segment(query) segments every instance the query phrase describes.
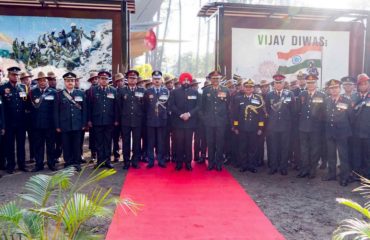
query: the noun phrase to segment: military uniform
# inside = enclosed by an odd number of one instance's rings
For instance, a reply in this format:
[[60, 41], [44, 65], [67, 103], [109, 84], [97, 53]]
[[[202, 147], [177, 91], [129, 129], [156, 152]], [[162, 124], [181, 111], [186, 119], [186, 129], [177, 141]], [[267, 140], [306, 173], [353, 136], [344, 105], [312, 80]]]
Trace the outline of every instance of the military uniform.
[[[305, 177], [314, 178], [316, 174], [316, 169], [320, 157], [321, 147], [320, 141], [321, 142], [322, 127], [324, 123], [325, 111], [325, 101], [326, 97], [325, 94], [316, 90], [312, 93], [305, 91], [301, 92], [297, 99], [298, 125], [300, 140], [301, 158], [302, 162], [300, 168], [300, 172], [297, 177]], [[306, 80], [309, 81], [316, 81], [317, 79]], [[313, 75], [311, 78], [315, 78]]]
[[26, 86], [22, 84], [18, 84], [13, 85], [9, 82], [1, 86], [0, 90], [0, 94], [4, 105], [4, 109], [6, 126], [5, 139], [5, 155], [7, 163], [6, 168], [8, 173], [13, 173], [15, 168], [15, 147], [14, 143], [16, 140], [17, 150], [17, 163], [20, 170], [26, 171], [25, 158], [25, 114], [27, 107], [27, 99]]
[[[87, 121], [87, 108], [85, 96], [84, 92], [77, 89], [73, 89], [70, 93], [66, 88], [64, 90], [57, 92], [55, 101], [54, 106], [54, 123], [55, 128], [61, 130], [62, 140], [63, 154], [65, 163], [65, 167], [74, 166], [78, 170], [80, 170], [81, 151], [80, 145], [81, 139], [81, 132], [86, 125]], [[72, 73], [68, 73], [63, 76], [63, 78], [70, 78], [77, 77]]]
[[[5, 131], [5, 124], [4, 111], [4, 107], [3, 109], [4, 104], [2, 100], [2, 98], [0, 95], [0, 147], [3, 146], [4, 146], [3, 139], [3, 134], [2, 136], [4, 129]], [[5, 164], [4, 160], [5, 160], [4, 156], [1, 156], [0, 159], [0, 169], [5, 169]], [[3, 155], [3, 149], [0, 149], [0, 155]]]
[[[140, 148], [141, 140], [142, 125], [145, 114], [144, 109], [144, 97], [145, 89], [140, 87], [135, 87], [131, 88], [127, 86], [118, 91], [118, 96], [117, 98], [118, 102], [117, 106], [118, 120], [121, 126], [121, 130], [123, 139], [123, 148], [124, 168], [127, 169], [130, 167], [130, 163], [134, 168], [138, 168], [138, 163], [141, 156], [141, 152]], [[132, 150], [133, 154], [131, 158], [131, 140], [132, 142]]]
[[[341, 96], [339, 96], [338, 99], [334, 100], [330, 97], [326, 100], [326, 123], [327, 151], [328, 163], [329, 167], [327, 176], [324, 177], [323, 180], [327, 181], [336, 179], [337, 152], [338, 150], [340, 162], [340, 184], [344, 186], [347, 185], [350, 172], [349, 160], [348, 156], [348, 138], [352, 136], [351, 123], [353, 111], [352, 106], [351, 100]], [[339, 81], [334, 79], [328, 82], [328, 87], [332, 86], [339, 85]]]
[[[97, 149], [95, 131], [94, 127], [89, 127], [89, 148], [91, 152], [91, 161], [93, 161], [96, 159], [97, 155]], [[98, 77], [98, 73], [96, 72], [91, 72], [88, 81], [89, 82], [91, 83], [91, 87], [85, 91], [86, 97], [87, 100], [88, 98], [88, 96], [91, 95], [92, 88], [98, 86], [98, 84], [93, 82], [94, 79]]]
[[[269, 161], [270, 167], [269, 174], [273, 174], [280, 170], [281, 175], [287, 175], [288, 162], [289, 154], [289, 150], [291, 131], [296, 112], [295, 111], [295, 98], [292, 92], [288, 90], [284, 89], [279, 92], [275, 90], [268, 93], [266, 100], [266, 109], [268, 114], [267, 133], [267, 137], [270, 142], [270, 157]], [[278, 74], [273, 76], [275, 82], [284, 80], [285, 76]]]
[[[357, 173], [365, 177], [370, 178], [370, 91], [363, 93], [358, 92], [352, 95], [352, 102], [354, 107], [353, 128], [353, 152], [352, 169]], [[358, 80], [358, 84], [364, 81], [369, 81], [369, 78], [364, 74], [359, 76]]]
[[169, 90], [163, 87], [157, 88], [153, 87], [146, 90], [144, 97], [145, 110], [146, 114], [147, 137], [148, 145], [147, 149], [148, 159], [149, 162], [148, 167], [152, 167], [154, 164], [154, 147], [157, 146], [156, 150], [157, 154], [157, 158], [159, 166], [165, 166], [164, 153], [165, 130], [166, 130], [168, 116], [167, 107], [167, 101], [169, 97]]
[[223, 160], [223, 154], [225, 139], [225, 134], [226, 128], [229, 123], [230, 119], [229, 112], [230, 94], [228, 89], [222, 86], [215, 87], [211, 86], [204, 89], [202, 97], [201, 106], [201, 116], [203, 120], [205, 126], [206, 132], [206, 138], [208, 149], [208, 162], [209, 160], [208, 169], [211, 170], [215, 168], [217, 170], [222, 170]]
[[[112, 145], [112, 134], [116, 118], [116, 106], [117, 92], [115, 88], [110, 86], [104, 86], [100, 85], [100, 86], [93, 87], [87, 101], [88, 105], [88, 122], [92, 122], [92, 126], [95, 130], [95, 139], [97, 154], [97, 165], [104, 163], [106, 167], [111, 168], [110, 162]], [[111, 73], [103, 72], [98, 72], [100, 77], [104, 76], [109, 77]]]
[[29, 92], [29, 100], [31, 112], [32, 120], [32, 127], [35, 134], [34, 140], [35, 140], [34, 147], [35, 145], [35, 157], [36, 163], [34, 171], [38, 171], [44, 169], [44, 164], [45, 142], [46, 144], [47, 164], [50, 170], [55, 170], [55, 130], [53, 118], [54, 109], [54, 103], [56, 94], [56, 90], [50, 88], [42, 89], [36, 87]]
[[[256, 139], [258, 135], [258, 131], [261, 135], [265, 120], [264, 101], [261, 95], [255, 94], [253, 93], [249, 95], [243, 94], [236, 97], [233, 104], [234, 104], [233, 108], [234, 110], [232, 119], [233, 127], [234, 129], [238, 130], [239, 136], [240, 141], [238, 151], [239, 149], [238, 159], [242, 172], [246, 171], [257, 172], [256, 168], [257, 166], [256, 158], [257, 148], [257, 143]], [[244, 83], [253, 87], [255, 83], [251, 80], [249, 80]]]
[[[184, 73], [180, 75], [179, 79], [182, 86], [172, 91], [169, 100], [169, 107], [172, 113], [173, 118], [172, 125], [174, 130], [174, 134], [176, 159], [176, 169], [179, 170], [181, 169], [184, 163], [187, 170], [191, 170], [192, 152], [192, 139], [194, 131], [197, 126], [197, 115], [200, 107], [200, 103], [201, 99], [197, 91], [190, 87], [190, 83], [192, 80], [192, 76], [188, 73]], [[185, 115], [189, 115], [189, 117], [186, 121], [182, 118]], [[185, 81], [189, 81], [188, 85], [187, 87]]]

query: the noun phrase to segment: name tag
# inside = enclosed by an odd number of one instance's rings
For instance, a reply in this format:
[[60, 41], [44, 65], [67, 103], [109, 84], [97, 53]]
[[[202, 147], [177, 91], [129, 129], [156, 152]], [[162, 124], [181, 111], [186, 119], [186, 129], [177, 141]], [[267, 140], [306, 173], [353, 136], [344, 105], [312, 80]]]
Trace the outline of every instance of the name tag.
[[19, 96], [22, 98], [27, 96], [28, 95], [24, 92], [19, 92]]
[[[366, 107], [370, 107], [370, 101], [368, 102], [366, 102]], [[1, 102], [1, 101], [0, 100], [0, 102]]]
[[347, 110], [348, 108], [348, 104], [342, 103], [338, 103], [337, 106], [338, 110], [339, 109]]
[[323, 99], [321, 98], [315, 97], [317, 98], [313, 98], [312, 102], [315, 103], [323, 103]]
[[145, 95], [141, 92], [135, 92], [135, 97], [137, 97], [141, 98]]
[[2, 104], [2, 100], [0, 98], [0, 104]]
[[244, 105], [246, 103], [242, 102], [241, 101], [240, 105]]
[[167, 100], [168, 99], [168, 95], [161, 95], [159, 98], [159, 100]]
[[115, 97], [113, 93], [108, 93], [107, 96], [107, 98], [112, 99], [116, 98]]
[[54, 96], [53, 95], [49, 95], [45, 97], [45, 100], [54, 100]]
[[218, 95], [219, 98], [225, 98], [226, 97], [226, 93], [224, 92], [219, 92]]
[[259, 105], [260, 103], [261, 102], [257, 99], [251, 99], [251, 103], [254, 104], [255, 104]]
[[73, 99], [77, 102], [82, 102], [83, 100], [84, 99], [80, 96], [77, 96]]
[[188, 96], [188, 99], [191, 100], [196, 100], [197, 98], [197, 96]]
[[290, 102], [291, 101], [291, 97], [286, 97], [284, 100], [284, 102]]

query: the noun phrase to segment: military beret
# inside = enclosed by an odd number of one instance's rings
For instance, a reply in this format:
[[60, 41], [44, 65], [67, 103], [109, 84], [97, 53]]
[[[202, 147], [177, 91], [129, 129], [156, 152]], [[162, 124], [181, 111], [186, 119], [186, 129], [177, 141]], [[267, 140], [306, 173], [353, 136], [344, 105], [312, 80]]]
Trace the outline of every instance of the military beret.
[[155, 78], [162, 78], [162, 72], [158, 70], [156, 70], [152, 72], [152, 77]]
[[18, 67], [16, 66], [14, 66], [9, 68], [6, 70], [10, 73], [17, 74], [20, 74], [18, 73], [22, 70]]
[[62, 76], [64, 80], [65, 79], [75, 79], [76, 78], [76, 74], [75, 74], [71, 72], [68, 72], [66, 73]]

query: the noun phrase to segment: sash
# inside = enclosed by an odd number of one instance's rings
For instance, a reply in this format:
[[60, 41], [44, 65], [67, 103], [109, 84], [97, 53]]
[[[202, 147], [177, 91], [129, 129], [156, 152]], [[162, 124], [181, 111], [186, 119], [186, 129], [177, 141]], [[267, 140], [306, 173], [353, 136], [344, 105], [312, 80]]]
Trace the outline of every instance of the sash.
[[65, 90], [63, 90], [63, 95], [71, 102], [80, 110], [82, 110], [82, 108], [80, 104], [75, 101], [69, 93]]

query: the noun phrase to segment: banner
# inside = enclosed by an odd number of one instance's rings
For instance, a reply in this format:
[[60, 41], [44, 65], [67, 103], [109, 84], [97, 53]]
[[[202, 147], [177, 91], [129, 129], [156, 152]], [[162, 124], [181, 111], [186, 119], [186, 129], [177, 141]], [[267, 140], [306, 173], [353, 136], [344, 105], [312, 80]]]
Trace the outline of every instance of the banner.
[[24, 70], [30, 71], [36, 76], [38, 71], [54, 71], [59, 78], [67, 71], [72, 71], [80, 77], [87, 78], [90, 71], [104, 69], [112, 72], [112, 20], [108, 19], [92, 19], [70, 18], [42, 17], [20, 16], [0, 16], [0, 65], [4, 68], [17, 64]]
[[270, 80], [275, 73], [279, 71], [287, 76], [288, 81], [294, 79], [299, 72], [306, 74], [316, 74], [323, 84], [327, 81], [333, 78], [339, 79], [344, 76], [348, 76], [349, 62], [349, 32], [343, 31], [322, 31], [288, 30], [256, 29], [236, 28], [232, 28], [232, 73], [239, 75], [245, 78], [252, 78], [258, 82], [263, 79]]

